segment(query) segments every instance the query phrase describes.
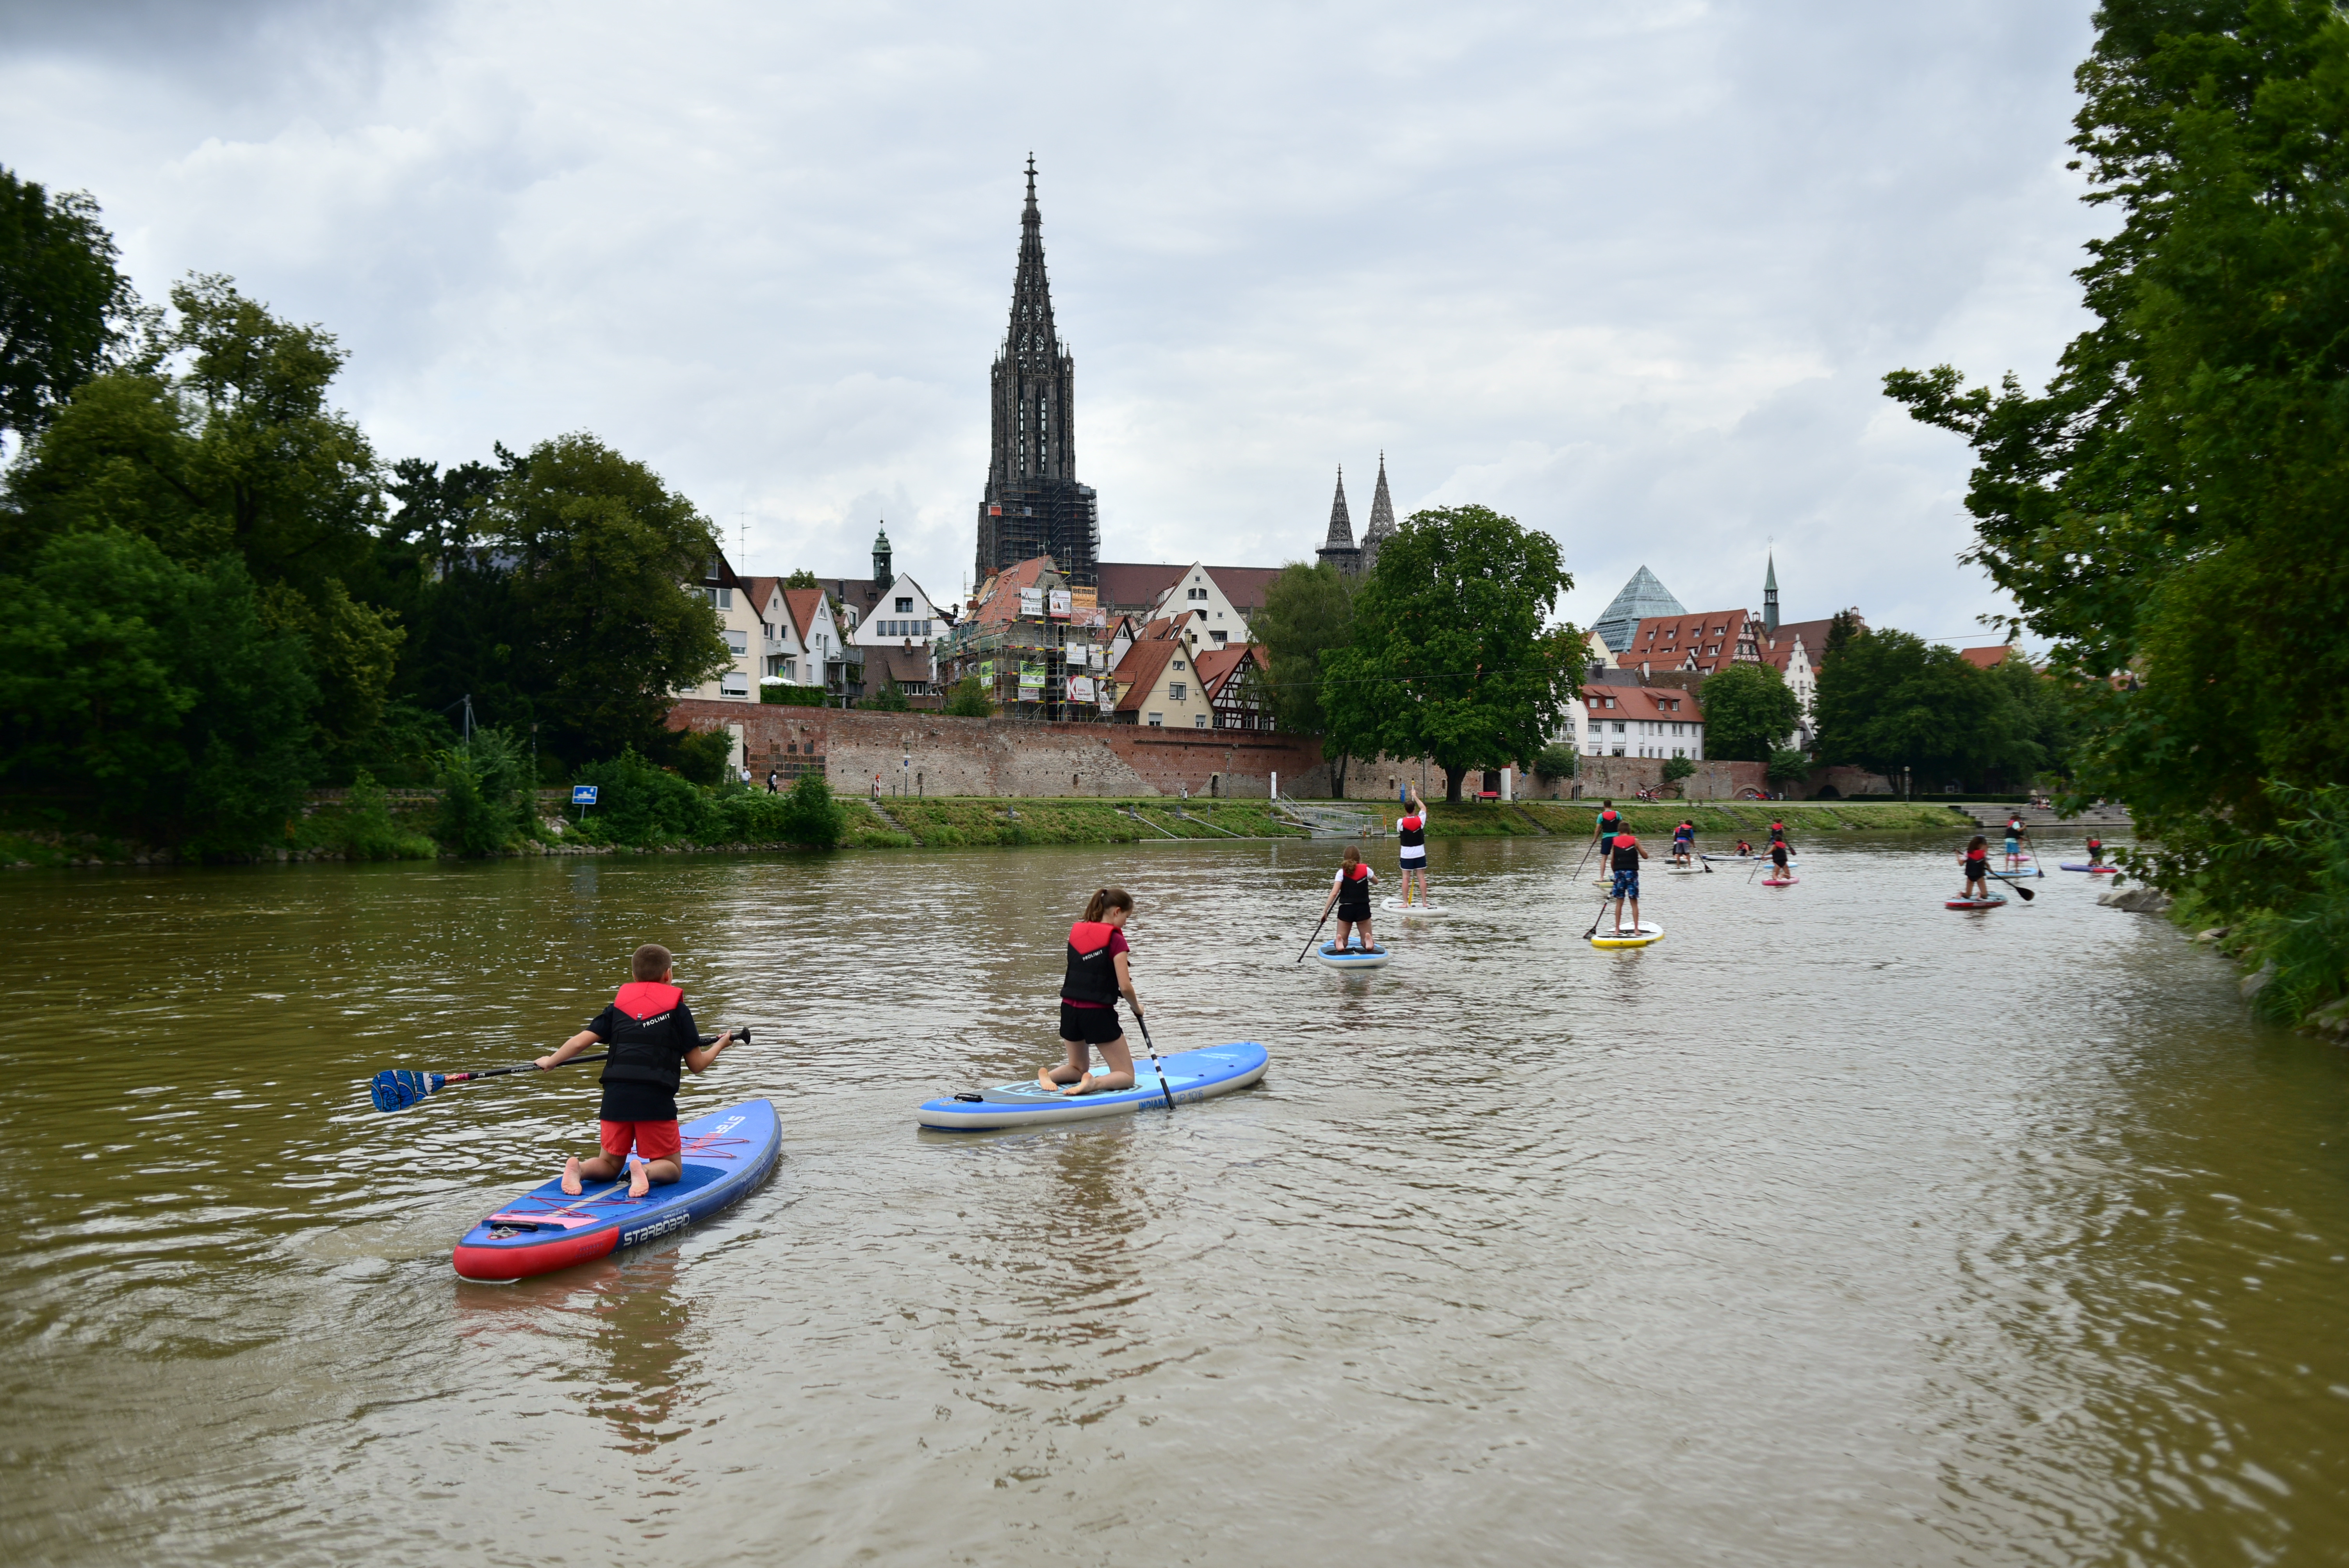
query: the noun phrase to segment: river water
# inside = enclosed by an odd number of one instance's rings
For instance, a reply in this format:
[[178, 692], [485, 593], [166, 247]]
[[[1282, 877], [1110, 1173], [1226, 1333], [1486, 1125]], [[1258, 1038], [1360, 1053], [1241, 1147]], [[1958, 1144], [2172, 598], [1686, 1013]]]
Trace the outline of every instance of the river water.
[[[1657, 947], [1604, 954], [1579, 942], [1596, 896], [1562, 841], [1436, 843], [1436, 890], [1459, 913], [1382, 927], [1395, 962], [1369, 976], [1294, 964], [1336, 856], [1299, 843], [13, 874], [0, 888], [0, 944], [23, 972], [6, 1038], [0, 1191], [16, 1220], [0, 1295], [9, 1420], [0, 1441], [0, 1554], [12, 1563], [2218, 1563], [2349, 1562], [2349, 1062], [2338, 1048], [2250, 1022], [2224, 963], [2159, 920], [2097, 908], [2087, 878], [2051, 872], [2034, 905], [1946, 913], [1951, 844], [1904, 836], [1806, 846], [1801, 883], [1770, 892], [1740, 873], [1647, 877]], [[403, 1116], [371, 1111], [363, 1083], [380, 1066], [450, 1068], [523, 1060], [600, 1007], [642, 940], [671, 944], [700, 1020], [762, 1026], [685, 1099], [687, 1114], [766, 1095], [786, 1118], [779, 1174], [735, 1212], [647, 1253], [507, 1287], [460, 1284], [447, 1253], [470, 1222], [592, 1141], [595, 1090], [585, 1072], [454, 1088]], [[909, 1114], [930, 1093], [1027, 1074], [1049, 1056], [1065, 923], [1100, 882], [1135, 892], [1134, 970], [1162, 1049], [1256, 1037], [1273, 1061], [1260, 1088], [1171, 1114], [1007, 1136], [924, 1133]]]

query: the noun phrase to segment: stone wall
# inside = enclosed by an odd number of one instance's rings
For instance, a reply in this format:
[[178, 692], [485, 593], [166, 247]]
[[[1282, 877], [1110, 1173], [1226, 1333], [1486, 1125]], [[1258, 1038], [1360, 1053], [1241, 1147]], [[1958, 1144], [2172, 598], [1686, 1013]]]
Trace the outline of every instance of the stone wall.
[[1156, 729], [1126, 725], [952, 717], [934, 713], [888, 713], [687, 699], [668, 716], [669, 728], [740, 729], [743, 760], [761, 781], [771, 768], [789, 779], [809, 766], [821, 766], [838, 792], [865, 794], [878, 773], [882, 792], [993, 797], [1144, 797], [1180, 794], [1265, 799], [1277, 770], [1284, 795], [1319, 797], [1328, 792], [1318, 741], [1248, 732]]

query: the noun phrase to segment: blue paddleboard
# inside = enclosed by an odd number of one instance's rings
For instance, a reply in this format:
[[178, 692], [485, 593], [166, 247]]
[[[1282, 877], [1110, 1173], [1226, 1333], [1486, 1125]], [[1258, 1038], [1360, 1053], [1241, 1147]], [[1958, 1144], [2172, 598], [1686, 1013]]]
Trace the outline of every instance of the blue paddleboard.
[[680, 1124], [682, 1177], [675, 1183], [653, 1186], [642, 1199], [629, 1199], [626, 1174], [609, 1181], [585, 1181], [580, 1196], [564, 1195], [559, 1176], [509, 1202], [470, 1230], [454, 1249], [455, 1272], [467, 1280], [504, 1283], [567, 1267], [679, 1232], [740, 1200], [771, 1172], [781, 1157], [780, 1124], [771, 1101], [752, 1099]]
[[[1080, 1120], [1129, 1113], [1165, 1104], [1158, 1076], [1145, 1055], [1137, 1053], [1134, 1065], [1137, 1082], [1133, 1088], [1076, 1096], [1047, 1092], [1035, 1078], [927, 1100], [916, 1109], [920, 1125], [939, 1130], [974, 1130]], [[1193, 1103], [1243, 1088], [1258, 1081], [1268, 1068], [1268, 1052], [1259, 1043], [1245, 1042], [1170, 1054], [1161, 1058], [1167, 1086], [1177, 1104]]]

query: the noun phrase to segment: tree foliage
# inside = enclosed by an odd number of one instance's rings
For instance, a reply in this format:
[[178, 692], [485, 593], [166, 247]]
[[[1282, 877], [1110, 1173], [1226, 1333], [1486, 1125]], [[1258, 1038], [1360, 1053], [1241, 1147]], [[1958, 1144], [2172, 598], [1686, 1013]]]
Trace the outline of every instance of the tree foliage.
[[1447, 799], [1457, 802], [1464, 775], [1532, 757], [1562, 727], [1581, 671], [1580, 638], [1570, 625], [1547, 624], [1551, 606], [1573, 586], [1553, 538], [1481, 505], [1426, 510], [1409, 518], [1382, 545], [1374, 573], [1354, 594], [1351, 644], [1323, 655], [1323, 701], [1332, 743], [1354, 756], [1429, 757], [1445, 772]]
[[985, 684], [977, 676], [967, 676], [954, 685], [944, 711], [949, 716], [985, 718], [993, 717], [996, 710]]
[[1857, 632], [1819, 671], [1815, 715], [1821, 761], [1861, 767], [1929, 788], [1946, 782], [2022, 784], [2064, 764], [2069, 717], [2061, 687], [2017, 655], [1985, 672], [1953, 650], [1892, 628]]
[[1329, 562], [1290, 562], [1266, 586], [1264, 604], [1250, 621], [1250, 636], [1266, 648], [1274, 717], [1281, 732], [1300, 736], [1322, 736], [1335, 771], [1334, 786], [1342, 793], [1348, 752], [1330, 731], [1329, 711], [1323, 698], [1324, 662], [1330, 653], [1351, 645], [1354, 592], [1359, 579], [1350, 578]]
[[1802, 718], [1800, 700], [1775, 667], [1762, 664], [1731, 663], [1705, 678], [1698, 694], [1704, 720], [1704, 748], [1709, 757], [1723, 760], [1767, 762], [1774, 749], [1794, 735]]
[[0, 428], [27, 437], [44, 428], [76, 387], [94, 376], [122, 340], [137, 311], [136, 295], [114, 265], [119, 253], [112, 236], [99, 222], [97, 203], [84, 192], [50, 193], [0, 167]]
[[[2118, 225], [2078, 273], [2093, 324], [2070, 344], [2044, 392], [2030, 393], [2014, 377], [1970, 390], [1953, 367], [1889, 375], [1886, 388], [1919, 419], [1963, 434], [1977, 454], [1967, 500], [1976, 526], [1975, 559], [2016, 599], [2025, 624], [2054, 642], [2054, 661], [2081, 701], [2075, 793], [2119, 797], [2161, 846], [2158, 875], [2179, 886], [2211, 870], [2229, 845], [2274, 831], [2293, 787], [2318, 787], [2349, 771], [2349, 643], [2339, 614], [2349, 589], [2349, 304], [2342, 259], [2349, 242], [2349, 22], [2329, 0], [2106, 0], [2093, 52], [2077, 75], [2084, 99], [2072, 141], [2093, 185], [2087, 201], [2112, 209]], [[2289, 900], [2309, 873], [2274, 857], [2265, 889], [2220, 877], [2230, 899]]]

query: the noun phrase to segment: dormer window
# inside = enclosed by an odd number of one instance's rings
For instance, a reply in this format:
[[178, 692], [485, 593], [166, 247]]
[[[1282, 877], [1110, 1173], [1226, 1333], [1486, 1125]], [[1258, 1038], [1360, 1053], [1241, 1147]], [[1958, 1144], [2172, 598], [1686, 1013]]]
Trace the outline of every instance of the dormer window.
[[895, 612], [900, 614], [908, 614], [913, 611], [914, 603], [912, 597], [901, 596], [895, 600]]

